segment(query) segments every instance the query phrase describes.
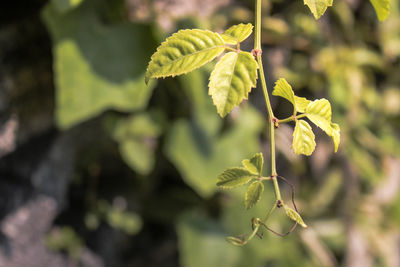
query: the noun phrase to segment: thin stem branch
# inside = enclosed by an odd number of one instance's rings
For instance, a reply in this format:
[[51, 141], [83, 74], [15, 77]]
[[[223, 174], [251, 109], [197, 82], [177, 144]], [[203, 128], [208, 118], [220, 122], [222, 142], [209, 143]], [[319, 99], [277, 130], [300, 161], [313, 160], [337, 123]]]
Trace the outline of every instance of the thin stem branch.
[[301, 118], [306, 117], [306, 114], [300, 114], [302, 115], [297, 115], [299, 116], [294, 115], [284, 119], [278, 119], [278, 123], [284, 123], [294, 121]]

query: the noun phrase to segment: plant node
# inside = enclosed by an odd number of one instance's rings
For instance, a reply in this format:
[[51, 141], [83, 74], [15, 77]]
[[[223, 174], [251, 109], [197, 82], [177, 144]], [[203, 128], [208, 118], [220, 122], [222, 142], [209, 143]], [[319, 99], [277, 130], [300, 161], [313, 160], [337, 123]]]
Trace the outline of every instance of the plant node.
[[279, 126], [279, 120], [275, 117], [274, 116], [271, 120], [275, 128], [278, 128]]
[[255, 57], [261, 56], [262, 54], [262, 50], [260, 49], [252, 49], [251, 54]]

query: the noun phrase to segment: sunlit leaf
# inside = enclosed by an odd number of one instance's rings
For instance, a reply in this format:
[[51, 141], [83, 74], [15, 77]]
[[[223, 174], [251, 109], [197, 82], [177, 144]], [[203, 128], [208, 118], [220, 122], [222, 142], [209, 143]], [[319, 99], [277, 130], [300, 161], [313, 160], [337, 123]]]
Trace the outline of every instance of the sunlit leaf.
[[226, 170], [217, 177], [217, 186], [218, 186], [225, 189], [229, 189], [237, 187], [245, 184], [249, 182], [250, 180], [258, 177], [259, 176], [255, 175], [246, 169], [244, 168], [231, 168]]
[[332, 131], [332, 137], [334, 142], [335, 148], [335, 152], [337, 152], [340, 142], [340, 129], [339, 125], [335, 123], [331, 123]]
[[324, 99], [320, 99], [311, 102], [307, 107], [305, 113], [310, 120], [316, 125], [322, 129], [326, 134], [332, 137], [334, 142], [335, 148], [335, 152], [337, 152], [340, 141], [340, 128], [338, 124], [331, 122], [331, 106], [328, 100]]
[[253, 26], [251, 23], [245, 24], [240, 23], [242, 24], [235, 25], [226, 30], [221, 36], [224, 39], [225, 43], [234, 45], [243, 41], [252, 33]]
[[296, 110], [299, 112], [300, 112], [304, 113], [307, 107], [311, 101], [303, 97], [294, 96], [294, 98], [296, 106]]
[[264, 186], [262, 182], [260, 181], [256, 181], [252, 183], [248, 188], [245, 195], [245, 205], [246, 209], [249, 209], [253, 207], [261, 198], [262, 194], [264, 190]]
[[306, 121], [302, 120], [298, 120], [297, 119], [295, 128], [293, 134], [293, 140], [292, 147], [294, 151], [295, 154], [303, 154], [308, 156], [311, 155], [314, 150], [316, 145], [315, 141], [315, 137], [311, 127]]
[[284, 208], [287, 216], [291, 219], [296, 222], [303, 227], [306, 228], [307, 226], [304, 222], [300, 215], [294, 210], [285, 205], [284, 204]]
[[222, 117], [225, 117], [233, 108], [241, 103], [243, 99], [248, 99], [248, 94], [252, 88], [256, 86], [257, 74], [257, 63], [250, 53], [242, 51], [238, 53], [234, 52], [230, 52], [224, 55], [216, 65], [210, 76], [209, 88], [209, 92], [217, 109], [218, 114]]
[[306, 112], [307, 116], [313, 123], [319, 127], [330, 136], [332, 136], [331, 119], [331, 106], [328, 100], [324, 99], [320, 99], [312, 101], [308, 106], [307, 105]]
[[146, 76], [146, 82], [151, 78], [163, 78], [169, 76], [175, 76], [187, 73], [202, 66], [216, 57], [223, 52], [225, 48], [223, 40], [219, 34], [206, 30], [195, 29], [189, 30], [181, 30], [171, 36], [157, 48], [157, 50], [153, 55], [147, 69]]
[[378, 18], [381, 21], [385, 20], [388, 16], [390, 12], [390, 0], [370, 0], [374, 8]]
[[314, 16], [317, 20], [323, 15], [326, 10], [328, 6], [332, 6], [333, 0], [304, 0], [304, 4], [308, 6]]
[[263, 168], [264, 160], [262, 153], [256, 153], [252, 158], [243, 160], [242, 163], [245, 168], [249, 171], [261, 177]]
[[292, 88], [288, 82], [284, 78], [280, 78], [275, 84], [274, 89], [271, 95], [280, 96], [286, 99], [292, 103], [294, 107], [295, 110], [296, 108], [295, 96]]

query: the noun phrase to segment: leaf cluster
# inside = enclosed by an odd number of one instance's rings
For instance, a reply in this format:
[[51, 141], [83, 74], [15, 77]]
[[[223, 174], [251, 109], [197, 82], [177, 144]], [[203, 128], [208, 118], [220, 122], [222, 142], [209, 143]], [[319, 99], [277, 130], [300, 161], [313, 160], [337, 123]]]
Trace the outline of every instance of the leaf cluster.
[[[256, 86], [258, 65], [251, 53], [240, 50], [240, 43], [246, 39], [252, 32], [253, 27], [250, 23], [236, 25], [229, 28], [222, 34], [206, 30], [194, 29], [181, 30], [174, 34], [161, 44], [153, 55], [146, 71], [146, 83], [152, 78], [159, 78], [172, 77], [190, 72], [202, 66], [218, 57], [225, 51], [229, 51], [222, 56], [219, 60], [211, 74], [209, 84], [209, 94], [212, 98], [218, 113], [221, 117], [225, 117], [236, 106], [240, 104], [243, 100], [248, 98], [248, 95], [252, 88]], [[229, 46], [231, 45], [237, 46], [234, 48]]]
[[285, 79], [281, 78], [276, 83], [272, 95], [280, 96], [291, 102], [293, 106], [293, 115], [291, 119], [295, 121], [296, 123], [293, 135], [292, 147], [295, 153], [298, 154], [311, 155], [314, 150], [316, 145], [315, 140], [315, 136], [309, 123], [301, 118], [306, 117], [317, 126], [323, 130], [328, 136], [332, 137], [335, 147], [335, 152], [337, 152], [340, 142], [340, 128], [338, 124], [332, 122], [332, 114], [330, 102], [324, 98], [311, 101], [303, 97], [299, 97], [295, 95], [291, 86]]
[[262, 176], [264, 160], [262, 153], [258, 153], [249, 159], [242, 160], [243, 167], [230, 168], [221, 173], [217, 178], [217, 186], [224, 189], [231, 189], [247, 184], [251, 182], [250, 186], [249, 186], [245, 195], [245, 203], [246, 209], [252, 208], [261, 198], [262, 194], [264, 190], [263, 180], [267, 180], [270, 178]]

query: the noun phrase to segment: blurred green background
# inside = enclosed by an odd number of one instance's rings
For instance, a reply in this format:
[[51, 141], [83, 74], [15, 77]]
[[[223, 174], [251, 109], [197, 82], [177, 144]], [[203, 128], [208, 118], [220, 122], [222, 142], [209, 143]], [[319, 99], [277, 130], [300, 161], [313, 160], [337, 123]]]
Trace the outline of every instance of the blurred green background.
[[[151, 55], [166, 37], [181, 28], [201, 28], [221, 32], [233, 24], [253, 22], [254, 2], [246, 0], [32, 0], [5, 3], [0, 22], [0, 266], [181, 266], [185, 267], [276, 266], [400, 266], [400, 43], [400, 1], [391, 0], [391, 13], [384, 22], [379, 22], [370, 1], [337, 0], [317, 22], [302, 1], [275, 0], [263, 2], [262, 39], [264, 60], [269, 90], [278, 78], [285, 77], [298, 95], [313, 99], [325, 97], [332, 103], [333, 120], [341, 126], [341, 144], [336, 155], [331, 140], [315, 127], [317, 146], [312, 157], [296, 156], [291, 149], [293, 124], [281, 125], [276, 131], [278, 172], [295, 185], [298, 208], [308, 226], [282, 238], [266, 232], [262, 239], [255, 238], [244, 248], [234, 247], [225, 241], [226, 236], [251, 232], [251, 218], [264, 215], [274, 201], [273, 187], [266, 184], [262, 203], [245, 212], [242, 189], [227, 192], [218, 190], [215, 184], [217, 175], [226, 168], [239, 165], [241, 160], [261, 150], [268, 161], [269, 150], [265, 105], [260, 88], [254, 88], [248, 100], [224, 119], [219, 118], [207, 92], [208, 77], [213, 63], [187, 75], [144, 83], [144, 74]], [[291, 112], [290, 102], [272, 96], [272, 104], [277, 118], [287, 117]], [[280, 210], [268, 223], [273, 228], [283, 233], [292, 225]], [[290, 188], [282, 184], [284, 199], [290, 200]], [[250, 51], [253, 45], [250, 37], [242, 47]]]

